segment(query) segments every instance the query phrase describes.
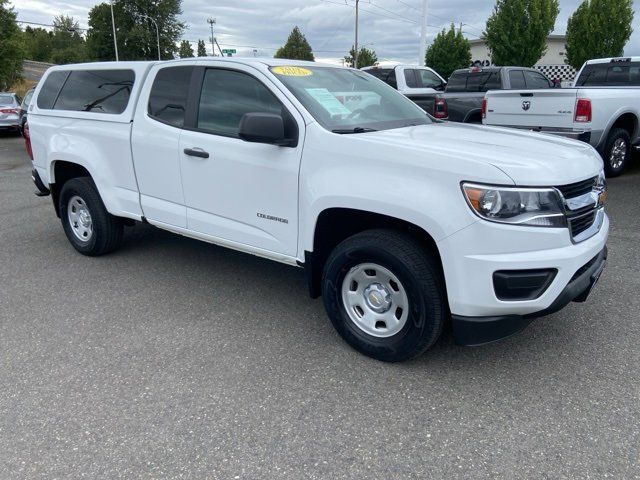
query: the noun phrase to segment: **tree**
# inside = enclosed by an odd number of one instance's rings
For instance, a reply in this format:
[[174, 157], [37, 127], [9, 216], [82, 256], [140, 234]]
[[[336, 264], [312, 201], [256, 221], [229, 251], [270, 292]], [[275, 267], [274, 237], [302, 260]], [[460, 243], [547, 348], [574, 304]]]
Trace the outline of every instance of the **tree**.
[[536, 64], [542, 57], [546, 50], [547, 39], [554, 27], [559, 10], [558, 0], [497, 0], [493, 13], [487, 21], [486, 30], [484, 34], [494, 65], [512, 65], [530, 67]]
[[[118, 54], [120, 60], [144, 60], [157, 59], [156, 30], [154, 23], [144, 16], [152, 18], [158, 25], [160, 41], [161, 59], [171, 59], [178, 50], [176, 45], [186, 26], [177, 19], [181, 12], [181, 0], [114, 0], [113, 9], [117, 31]], [[101, 3], [93, 7], [89, 13], [89, 30], [87, 34], [87, 46], [90, 57], [96, 60], [115, 60], [115, 52], [113, 39], [110, 7], [108, 3]]]
[[51, 38], [51, 51], [49, 61], [57, 64], [76, 63], [81, 62], [86, 60], [85, 47], [85, 41], [81, 34], [79, 23], [73, 17], [62, 15], [54, 17], [53, 23], [53, 32]]
[[[377, 56], [374, 50], [363, 47], [359, 49], [358, 55], [357, 66], [354, 68], [362, 68], [376, 64], [378, 60]], [[349, 55], [344, 57], [346, 64], [354, 67], [355, 46], [350, 49]]]
[[34, 28], [27, 26], [23, 34], [25, 54], [25, 58], [36, 61], [49, 62], [51, 58], [53, 33], [41, 28]]
[[180, 59], [181, 58], [189, 58], [194, 57], [194, 52], [190, 42], [186, 40], [183, 40], [180, 45], [179, 52]]
[[449, 30], [443, 29], [435, 38], [433, 42], [427, 49], [425, 60], [426, 65], [432, 68], [445, 78], [449, 78], [453, 71], [470, 66], [472, 59], [469, 41], [463, 36], [461, 30], [456, 31], [455, 27], [452, 23]]
[[203, 57], [207, 56], [206, 47], [204, 40], [198, 40], [197, 47], [197, 56], [199, 57]]
[[287, 40], [284, 46], [278, 49], [274, 57], [277, 58], [314, 61], [314, 56], [311, 47], [304, 36], [296, 25], [292, 31]]
[[633, 31], [631, 26], [634, 18], [633, 0], [585, 0], [578, 8], [569, 19], [567, 29], [566, 62], [578, 70], [586, 60], [595, 58], [616, 57], [623, 55], [624, 48]]
[[0, 0], [0, 91], [7, 89], [16, 82], [21, 79], [22, 63], [24, 56], [24, 51], [22, 45], [22, 34], [16, 22], [16, 14], [12, 7], [8, 6], [8, 0]]

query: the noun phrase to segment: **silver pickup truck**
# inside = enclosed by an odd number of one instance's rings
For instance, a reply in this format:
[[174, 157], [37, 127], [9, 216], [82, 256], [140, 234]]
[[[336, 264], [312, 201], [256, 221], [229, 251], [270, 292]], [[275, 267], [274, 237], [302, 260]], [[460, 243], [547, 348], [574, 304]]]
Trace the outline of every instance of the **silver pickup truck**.
[[483, 124], [519, 128], [564, 136], [589, 143], [599, 151], [603, 158], [607, 175], [613, 177], [621, 175], [631, 159], [633, 146], [640, 144], [640, 57], [627, 58], [610, 58], [587, 61], [578, 75], [573, 87], [564, 89], [492, 91], [486, 93], [483, 108]]

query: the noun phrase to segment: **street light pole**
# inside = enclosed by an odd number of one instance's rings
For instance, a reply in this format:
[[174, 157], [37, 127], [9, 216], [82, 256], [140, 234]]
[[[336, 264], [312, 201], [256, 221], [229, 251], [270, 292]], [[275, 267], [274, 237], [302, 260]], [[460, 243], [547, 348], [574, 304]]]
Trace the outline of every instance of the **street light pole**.
[[421, 28], [420, 45], [418, 63], [419, 66], [423, 66], [426, 65], [426, 61], [425, 56], [426, 56], [427, 22], [428, 0], [423, 0], [422, 11]]
[[357, 69], [358, 61], [358, 36], [359, 4], [359, 0], [356, 0], [355, 9], [355, 39], [354, 50], [353, 67]]
[[152, 18], [146, 15], [141, 15], [142, 17], [152, 21], [155, 26], [157, 35], [157, 46], [158, 60], [161, 61], [160, 41], [159, 40], [159, 29], [156, 21]]
[[213, 25], [216, 24], [216, 19], [211, 17], [207, 19], [207, 21], [210, 25], [211, 33], [211, 39], [210, 37], [212, 48], [212, 56], [215, 56], [215, 41], [213, 29]]
[[114, 0], [111, 0], [110, 4], [111, 10], [112, 27], [113, 33], [114, 46], [115, 52], [116, 62], [119, 61], [118, 50], [116, 34], [115, 20], [114, 16], [113, 3]]

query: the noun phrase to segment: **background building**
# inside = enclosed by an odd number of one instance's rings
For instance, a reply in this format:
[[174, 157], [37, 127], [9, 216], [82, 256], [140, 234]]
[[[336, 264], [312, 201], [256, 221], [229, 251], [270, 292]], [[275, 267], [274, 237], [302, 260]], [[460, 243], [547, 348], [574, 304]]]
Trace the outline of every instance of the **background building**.
[[[565, 65], [566, 52], [565, 54], [566, 35], [550, 35], [547, 40], [547, 50], [543, 57], [536, 63], [535, 67], [541, 71], [552, 80], [558, 79], [564, 81], [569, 81], [573, 80], [576, 74], [576, 70], [569, 65]], [[484, 39], [470, 39], [472, 59], [473, 64], [477, 66], [491, 66], [491, 60], [490, 53]]]

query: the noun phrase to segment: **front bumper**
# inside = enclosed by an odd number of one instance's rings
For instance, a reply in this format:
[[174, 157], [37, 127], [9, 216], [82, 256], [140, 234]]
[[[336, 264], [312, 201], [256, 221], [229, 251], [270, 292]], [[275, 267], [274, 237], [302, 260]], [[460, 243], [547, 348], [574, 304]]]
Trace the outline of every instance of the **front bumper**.
[[458, 344], [468, 346], [477, 346], [505, 338], [526, 328], [534, 319], [557, 312], [572, 302], [585, 302], [604, 269], [607, 257], [607, 248], [605, 247], [601, 252], [578, 271], [556, 299], [549, 307], [541, 311], [523, 315], [513, 315], [478, 317], [469, 317], [457, 315], [452, 315], [453, 330], [455, 339]]
[[[558, 310], [574, 299], [580, 299], [589, 277], [582, 277], [582, 268], [605, 251], [610, 223], [605, 213], [602, 226], [591, 238], [574, 244], [567, 228], [543, 228], [503, 225], [480, 220], [437, 243], [443, 264], [450, 311], [454, 320], [454, 331], [459, 344], [476, 345], [503, 338], [525, 327], [532, 319]], [[512, 300], [498, 298], [494, 284], [494, 273], [504, 271], [534, 271], [554, 270], [555, 274], [552, 279], [541, 292], [526, 299]], [[581, 281], [576, 281], [576, 272], [580, 272]], [[462, 333], [465, 326], [470, 332]], [[488, 324], [485, 328], [475, 324]]]

